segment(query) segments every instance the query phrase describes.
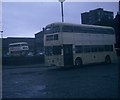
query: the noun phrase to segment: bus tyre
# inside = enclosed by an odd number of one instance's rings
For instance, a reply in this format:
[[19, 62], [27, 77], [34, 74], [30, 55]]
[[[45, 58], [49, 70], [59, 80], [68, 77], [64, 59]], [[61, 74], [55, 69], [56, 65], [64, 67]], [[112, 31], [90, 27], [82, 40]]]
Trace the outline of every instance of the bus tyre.
[[111, 59], [109, 55], [108, 54], [105, 58], [105, 63], [107, 64], [111, 64]]
[[80, 67], [82, 66], [82, 62], [81, 58], [76, 58], [75, 62], [75, 66]]

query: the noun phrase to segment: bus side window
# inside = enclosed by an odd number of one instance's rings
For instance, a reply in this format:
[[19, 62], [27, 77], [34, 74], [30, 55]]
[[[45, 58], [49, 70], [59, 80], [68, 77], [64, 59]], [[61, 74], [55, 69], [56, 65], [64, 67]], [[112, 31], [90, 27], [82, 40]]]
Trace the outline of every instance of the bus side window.
[[113, 51], [113, 45], [110, 45], [110, 51]]
[[74, 27], [70, 26], [65, 25], [64, 27], [63, 25], [62, 31], [65, 32], [73, 32], [73, 28]]
[[76, 26], [73, 27], [73, 32], [78, 33], [80, 33], [80, 27]]
[[75, 46], [75, 52], [78, 53], [82, 53], [83, 51], [83, 47], [81, 46], [77, 46], [79, 45]]
[[83, 46], [84, 50], [85, 53], [90, 52], [90, 46]]
[[58, 40], [58, 34], [55, 34], [54, 36], [54, 40]]
[[98, 45], [98, 50], [99, 52], [103, 52], [104, 50], [104, 46], [100, 45], [99, 47]]
[[93, 45], [92, 47], [91, 45], [91, 51], [93, 52], [97, 52], [98, 50], [97, 51], [97, 46]]
[[58, 26], [54, 26], [52, 30], [53, 30], [53, 33], [60, 32], [60, 27]]
[[105, 51], [113, 51], [113, 46], [111, 45], [105, 45]]

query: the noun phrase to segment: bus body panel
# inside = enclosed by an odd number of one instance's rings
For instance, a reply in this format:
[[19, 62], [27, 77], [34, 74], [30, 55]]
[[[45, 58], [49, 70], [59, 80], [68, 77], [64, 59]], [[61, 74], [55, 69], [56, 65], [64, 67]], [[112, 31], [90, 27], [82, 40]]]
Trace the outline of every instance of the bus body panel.
[[75, 66], [75, 61], [77, 57], [78, 57], [82, 58], [83, 64], [97, 63], [100, 63], [105, 62], [105, 58], [108, 54], [110, 57], [112, 62], [114, 63], [115, 62], [117, 58], [116, 57], [116, 53], [114, 52], [107, 52], [99, 53], [95, 52], [97, 53], [92, 53], [82, 54], [84, 53], [80, 54], [75, 54], [74, 57], [74, 64]]
[[[115, 40], [115, 36], [113, 28], [109, 27], [100, 26], [90, 25], [84, 25], [61, 23], [55, 23], [50, 25], [56, 25], [60, 27], [60, 32], [59, 32], [44, 34], [44, 46], [47, 47], [61, 46], [62, 47], [61, 52], [63, 52], [59, 55], [50, 55], [52, 56], [45, 55], [45, 64], [51, 66], [49, 65], [64, 66], [71, 64], [71, 65], [75, 65], [75, 61], [77, 57], [80, 57], [82, 60], [83, 64], [95, 63], [100, 62], [105, 62], [105, 58], [108, 54], [110, 57], [112, 62], [115, 61], [116, 57], [116, 53], [114, 48]], [[89, 28], [87, 29], [91, 28], [94, 29], [94, 33], [88, 32], [87, 33], [81, 32], [79, 33], [75, 32], [63, 32], [63, 29], [64, 25], [68, 25], [73, 27], [75, 26], [86, 29]], [[91, 48], [89, 52], [85, 52], [83, 49], [82, 53], [76, 53], [76, 46], [80, 46], [84, 48], [87, 47]], [[64, 53], [68, 50], [66, 49], [65, 45], [69, 45], [67, 48], [69, 48], [70, 52], [71, 52], [71, 56], [66, 55], [66, 53]], [[102, 51], [96, 50], [98, 51], [92, 51], [91, 49], [98, 46], [97, 50], [98, 49], [103, 49], [101, 48], [105, 49]], [[108, 30], [107, 34], [105, 33], [100, 33], [98, 32], [103, 30]], [[51, 36], [49, 37], [51, 37], [52, 35], [53, 39], [49, 41], [47, 41], [47, 37]], [[58, 39], [56, 40], [54, 40], [54, 36], [57, 34], [58, 35]], [[107, 46], [111, 50], [105, 50]], [[99, 30], [99, 31], [95, 33], [95, 29]], [[67, 62], [67, 60], [69, 61], [73, 61], [71, 63]], [[108, 33], [109, 31], [110, 33], [110, 34]], [[69, 47], [70, 46], [71, 44], [71, 47]]]
[[62, 33], [63, 37], [63, 44], [67, 44], [82, 45], [101, 45], [105, 44], [103, 45], [107, 44], [106, 45], [110, 44], [114, 44], [115, 42], [115, 36], [114, 35], [110, 35], [102, 34], [103, 35], [99, 34], [95, 34], [81, 33], [74, 33], [76, 34], [72, 33]]
[[48, 66], [53, 66], [51, 65], [55, 66], [53, 65], [58, 66], [64, 66], [64, 64], [63, 55], [56, 55], [52, 56], [45, 56], [45, 65]]

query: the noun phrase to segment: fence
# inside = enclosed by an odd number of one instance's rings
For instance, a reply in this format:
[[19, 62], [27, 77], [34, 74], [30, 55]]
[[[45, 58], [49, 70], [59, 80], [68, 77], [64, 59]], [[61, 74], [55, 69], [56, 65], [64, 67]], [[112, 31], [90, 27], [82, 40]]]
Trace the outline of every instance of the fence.
[[33, 64], [37, 64], [44, 63], [44, 56], [35, 56], [31, 57], [2, 57], [2, 65], [24, 65]]

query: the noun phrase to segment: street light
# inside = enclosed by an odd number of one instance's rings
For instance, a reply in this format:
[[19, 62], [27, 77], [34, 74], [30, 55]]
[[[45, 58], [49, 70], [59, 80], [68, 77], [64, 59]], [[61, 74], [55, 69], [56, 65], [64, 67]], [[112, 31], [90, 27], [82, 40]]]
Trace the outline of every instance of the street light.
[[64, 22], [63, 10], [63, 2], [66, 0], [59, 0], [57, 1], [61, 2], [61, 6], [62, 18], [62, 22]]

